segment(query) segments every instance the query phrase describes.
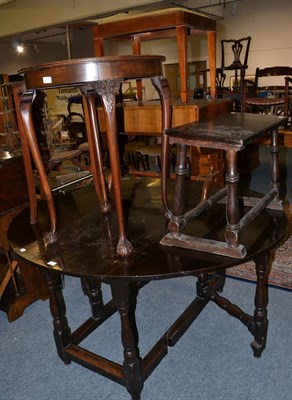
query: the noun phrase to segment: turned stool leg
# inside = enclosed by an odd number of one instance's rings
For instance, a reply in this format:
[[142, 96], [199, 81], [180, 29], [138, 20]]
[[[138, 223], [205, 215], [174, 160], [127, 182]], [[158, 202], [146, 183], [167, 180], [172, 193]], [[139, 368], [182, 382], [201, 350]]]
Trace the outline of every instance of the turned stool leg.
[[274, 202], [278, 201], [279, 199], [280, 176], [279, 165], [279, 156], [278, 137], [278, 133], [276, 129], [272, 133], [271, 137], [270, 156], [271, 154], [270, 169], [270, 178], [271, 176], [270, 187], [274, 188], [278, 191], [278, 195], [274, 198]]
[[138, 338], [136, 334], [137, 330], [134, 318], [130, 315], [131, 311], [130, 302], [131, 293], [129, 283], [119, 281], [119, 282], [111, 284], [112, 295], [121, 319], [121, 336], [124, 349], [124, 361], [123, 365], [125, 378], [125, 385], [133, 400], [140, 400], [140, 396], [143, 386], [143, 381], [141, 367], [141, 362], [137, 345]]
[[171, 219], [168, 225], [169, 230], [171, 234], [179, 237], [184, 226], [183, 218], [182, 218], [184, 202], [184, 185], [185, 179], [187, 172], [187, 146], [178, 144], [177, 147], [177, 160], [175, 170], [176, 176], [174, 192], [173, 205], [173, 214]]
[[239, 175], [237, 167], [237, 151], [230, 150], [226, 152], [227, 154], [227, 170], [226, 175], [227, 197], [226, 212], [227, 222], [225, 236], [226, 241], [229, 247], [238, 247], [239, 243], [239, 212], [238, 191], [238, 187]]

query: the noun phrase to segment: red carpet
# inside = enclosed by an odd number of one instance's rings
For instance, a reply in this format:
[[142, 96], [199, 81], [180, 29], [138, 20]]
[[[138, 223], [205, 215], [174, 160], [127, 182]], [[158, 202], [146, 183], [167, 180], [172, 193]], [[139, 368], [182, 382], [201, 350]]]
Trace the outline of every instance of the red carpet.
[[[271, 264], [271, 268], [268, 281], [269, 285], [272, 285], [288, 289], [292, 289], [292, 219], [292, 206], [288, 206], [284, 208], [289, 222], [288, 227], [287, 234], [283, 240], [276, 248], [272, 253]], [[227, 271], [227, 275], [249, 280], [255, 281], [256, 279], [254, 264], [253, 262], [249, 262], [232, 268]]]

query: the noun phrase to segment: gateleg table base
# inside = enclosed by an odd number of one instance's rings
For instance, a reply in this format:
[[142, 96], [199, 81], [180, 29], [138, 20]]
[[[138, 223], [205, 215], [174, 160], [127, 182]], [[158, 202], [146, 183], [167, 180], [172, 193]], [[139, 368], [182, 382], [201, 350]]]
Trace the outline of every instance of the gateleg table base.
[[[267, 329], [268, 325], [264, 285], [264, 279], [268, 256], [257, 259], [257, 267], [258, 277], [255, 301], [255, 311], [253, 316], [247, 314], [218, 293], [223, 291], [225, 279], [225, 273], [201, 274], [197, 280], [197, 296], [142, 359], [139, 354], [137, 328], [134, 316], [136, 299], [139, 292], [149, 281], [133, 282], [117, 281], [107, 282], [111, 287], [113, 297], [107, 304], [103, 305], [102, 294], [100, 287], [101, 282], [97, 280], [91, 281], [91, 288], [87, 292], [93, 315], [72, 333], [68, 324], [66, 313], [66, 308], [59, 274], [51, 271], [44, 271], [43, 275], [49, 291], [50, 306], [53, 319], [55, 341], [59, 356], [65, 364], [75, 362], [88, 369], [104, 376], [125, 387], [133, 400], [141, 399], [141, 393], [145, 381], [168, 353], [168, 347], [173, 347], [201, 313], [210, 300], [243, 323], [255, 338], [251, 344], [255, 357], [260, 357], [266, 345]], [[82, 341], [102, 325], [102, 324], [116, 312], [120, 313], [121, 331], [121, 338], [124, 348], [124, 361], [122, 365], [94, 353], [81, 346]]]

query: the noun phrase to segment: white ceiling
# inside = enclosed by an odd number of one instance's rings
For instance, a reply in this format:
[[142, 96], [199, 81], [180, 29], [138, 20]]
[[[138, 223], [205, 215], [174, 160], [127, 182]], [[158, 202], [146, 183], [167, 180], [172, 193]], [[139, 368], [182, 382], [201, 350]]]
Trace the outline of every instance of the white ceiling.
[[0, 8], [3, 4], [4, 5], [8, 3], [10, 3], [16, 0], [0, 0]]
[[[182, 7], [188, 10], [201, 12], [214, 19], [219, 19], [223, 17], [224, 6], [228, 3], [236, 3], [240, 1], [248, 1], [246, 0], [162, 0], [164, 1], [152, 2], [143, 6], [132, 7], [124, 11], [128, 14], [138, 14], [139, 12], [152, 11], [163, 8]], [[30, 32], [24, 32], [17, 35], [17, 38], [10, 37], [0, 39], [0, 43], [17, 39], [20, 42], [28, 43], [47, 42], [59, 42], [65, 38], [66, 38], [67, 30], [71, 31], [83, 29], [87, 29], [96, 21], [100, 18], [104, 19], [108, 16], [112, 16], [112, 14], [107, 15], [95, 15], [90, 18], [90, 20], [73, 21], [66, 25], [52, 27], [42, 28], [36, 31]], [[13, 2], [16, 0], [0, 0], [0, 7], [5, 5], [7, 3]]]

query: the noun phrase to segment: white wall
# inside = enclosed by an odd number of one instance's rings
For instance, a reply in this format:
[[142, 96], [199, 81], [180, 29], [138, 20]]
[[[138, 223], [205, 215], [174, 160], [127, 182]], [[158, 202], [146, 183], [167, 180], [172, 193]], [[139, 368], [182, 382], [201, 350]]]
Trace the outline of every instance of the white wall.
[[[246, 0], [237, 3], [237, 10], [233, 10], [231, 4], [227, 5], [224, 11], [224, 20], [217, 20], [217, 48], [216, 52], [217, 66], [220, 66], [221, 60], [221, 54], [220, 39], [238, 39], [248, 36], [252, 37], [249, 55], [247, 75], [254, 75], [256, 67], [263, 67], [281, 65], [292, 66], [292, 0]], [[170, 39], [166, 40], [160, 40], [142, 43], [142, 54], [160, 54], [165, 56], [167, 60], [166, 63], [174, 63], [178, 61], [177, 50], [177, 44], [175, 39]], [[189, 38], [188, 45], [189, 61], [193, 61], [208, 60], [208, 51], [206, 34]], [[131, 50], [129, 45], [110, 42], [107, 48], [107, 54], [129, 54]], [[232, 61], [232, 53], [226, 54], [226, 64]], [[227, 76], [225, 84], [228, 84], [232, 71]], [[235, 16], [231, 13], [236, 11]]]
[[[229, 3], [224, 10], [224, 19], [217, 21], [217, 48], [216, 52], [217, 66], [220, 66], [221, 60], [221, 56], [220, 39], [238, 39], [248, 36], [252, 37], [249, 55], [247, 75], [254, 75], [256, 68], [281, 65], [292, 66], [292, 0], [250, 0], [246, 1], [238, 2], [236, 15], [232, 15], [232, 7]], [[177, 48], [175, 40], [171, 41], [158, 41], [145, 44], [145, 52], [164, 54], [167, 58], [167, 63], [177, 62]], [[189, 55], [189, 61], [208, 60], [208, 53], [206, 35], [190, 38], [188, 47]], [[226, 63], [232, 62], [232, 54], [227, 54]], [[227, 77], [227, 81], [231, 73]]]
[[151, 3], [159, 3], [163, 0], [73, 0], [17, 0], [0, 7], [0, 37], [12, 35], [31, 30], [36, 30], [43, 27], [55, 26], [80, 19], [85, 19], [92, 16], [106, 14], [110, 12], [124, 12], [128, 8]]
[[224, 15], [224, 20], [217, 23], [217, 30], [218, 40], [225, 38], [239, 38], [247, 36], [251, 36], [252, 38], [249, 56], [248, 69], [247, 74], [252, 75], [254, 74], [256, 67], [264, 67], [281, 65], [292, 66], [292, 0], [252, 0], [238, 3], [238, 10], [235, 16], [231, 16], [231, 6], [227, 5]]
[[[253, 75], [257, 66], [262, 67], [266, 66], [285, 65], [292, 66], [292, 0], [245, 0], [237, 3], [238, 8], [235, 16], [231, 14], [232, 8], [228, 4], [224, 11], [224, 19], [217, 21], [217, 65], [220, 66], [220, 39], [225, 38], [239, 38], [250, 35], [252, 37], [247, 75]], [[17, 55], [15, 51], [7, 46], [0, 46], [0, 73], [14, 74], [20, 68], [28, 66], [33, 63], [48, 62], [67, 58], [66, 47], [58, 45], [40, 48], [40, 52], [36, 54], [32, 47], [26, 55]], [[142, 50], [143, 54], [158, 54], [165, 55], [168, 63], [177, 62], [177, 45], [175, 39], [142, 43]], [[71, 38], [72, 52], [72, 57], [93, 57], [93, 51], [90, 33], [74, 33], [74, 38]], [[189, 38], [189, 61], [208, 60], [206, 34]], [[131, 54], [131, 49], [129, 44], [109, 42], [106, 46], [106, 54]], [[76, 7], [81, 8], [81, 1], [75, 0]], [[15, 4], [25, 2], [21, 0], [16, 0]], [[107, 5], [114, 2], [117, 9], [117, 2], [109, 1]], [[40, 6], [43, 0], [37, 2]], [[86, 6], [91, 1], [85, 1]]]

